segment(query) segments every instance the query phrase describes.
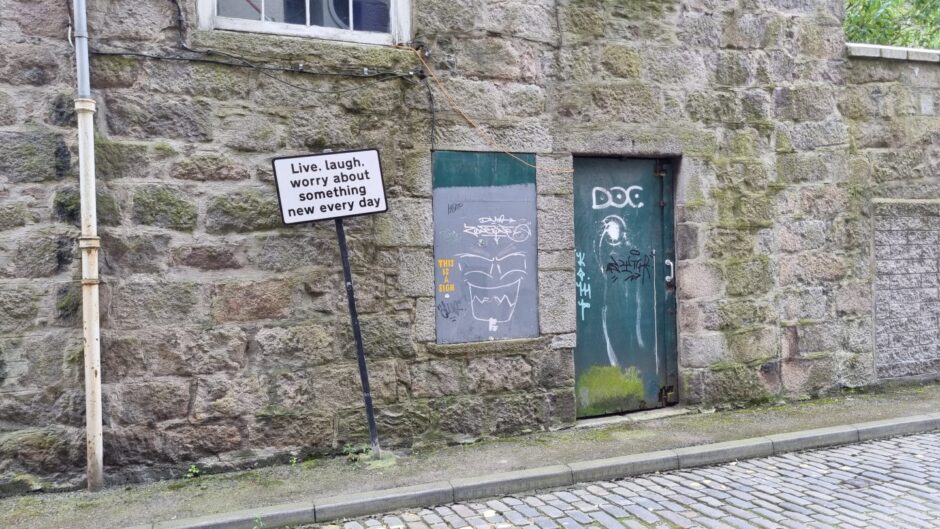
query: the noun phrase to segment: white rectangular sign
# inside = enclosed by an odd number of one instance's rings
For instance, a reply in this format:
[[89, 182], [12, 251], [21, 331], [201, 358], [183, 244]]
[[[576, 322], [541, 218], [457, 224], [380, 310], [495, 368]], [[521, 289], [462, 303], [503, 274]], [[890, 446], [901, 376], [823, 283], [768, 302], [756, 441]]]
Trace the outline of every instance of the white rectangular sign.
[[387, 211], [387, 203], [378, 150], [371, 149], [278, 158], [273, 160], [274, 173], [283, 222], [291, 224], [378, 213]]

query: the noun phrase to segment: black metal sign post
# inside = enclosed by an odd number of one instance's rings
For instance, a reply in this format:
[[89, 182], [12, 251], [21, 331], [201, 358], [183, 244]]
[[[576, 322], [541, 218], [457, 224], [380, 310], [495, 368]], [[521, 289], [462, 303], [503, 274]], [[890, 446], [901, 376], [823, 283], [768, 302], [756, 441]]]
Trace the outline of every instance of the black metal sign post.
[[372, 451], [375, 456], [380, 455], [380, 450], [370, 385], [355, 298], [352, 278], [348, 255], [348, 250], [344, 227], [343, 218], [335, 218], [335, 225], [343, 267], [346, 290], [353, 332], [356, 345], [357, 358], [368, 424]]
[[334, 219], [341, 256], [348, 302], [372, 450], [374, 456], [381, 455], [370, 384], [359, 319], [356, 305], [343, 218], [385, 212], [388, 208], [378, 151], [374, 148], [354, 151], [334, 152], [277, 158], [272, 161], [282, 219], [285, 225], [299, 224]]

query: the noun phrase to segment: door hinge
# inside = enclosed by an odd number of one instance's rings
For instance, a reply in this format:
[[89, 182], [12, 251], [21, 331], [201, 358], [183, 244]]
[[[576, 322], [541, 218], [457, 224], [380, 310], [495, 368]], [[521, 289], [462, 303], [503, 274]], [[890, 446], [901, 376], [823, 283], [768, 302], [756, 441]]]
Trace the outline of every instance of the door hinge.
[[675, 390], [674, 386], [662, 386], [659, 390], [658, 400], [659, 400], [661, 406], [664, 407], [668, 405], [671, 397]]

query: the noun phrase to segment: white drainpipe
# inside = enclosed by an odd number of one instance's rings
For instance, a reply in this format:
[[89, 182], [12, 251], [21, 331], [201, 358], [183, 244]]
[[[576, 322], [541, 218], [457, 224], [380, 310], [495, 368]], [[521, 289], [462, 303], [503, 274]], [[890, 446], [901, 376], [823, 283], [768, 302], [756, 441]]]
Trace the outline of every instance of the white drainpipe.
[[81, 228], [79, 243], [82, 255], [82, 297], [86, 406], [87, 487], [91, 492], [103, 487], [103, 453], [99, 307], [98, 250], [101, 244], [97, 231], [94, 137], [93, 118], [96, 107], [95, 100], [91, 98], [86, 5], [85, 0], [74, 0], [76, 66], [77, 70], [77, 96], [74, 101], [77, 115], [79, 152], [80, 182]]

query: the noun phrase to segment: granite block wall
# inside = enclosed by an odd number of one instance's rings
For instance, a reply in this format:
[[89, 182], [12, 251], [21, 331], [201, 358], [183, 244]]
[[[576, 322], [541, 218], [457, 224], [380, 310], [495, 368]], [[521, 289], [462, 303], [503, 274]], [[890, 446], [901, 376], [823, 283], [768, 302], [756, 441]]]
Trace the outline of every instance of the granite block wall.
[[[651, 0], [620, 2], [589, 0], [414, 0], [415, 35], [451, 97], [479, 126], [468, 125], [433, 80], [434, 113], [416, 56], [409, 50], [259, 34], [198, 30], [194, 1], [185, 1], [182, 35], [173, 1], [89, 0], [93, 76], [101, 233], [106, 472], [112, 482], [182, 475], [192, 461], [218, 470], [288, 459], [291, 454], [330, 453], [367, 438], [332, 224], [283, 228], [279, 221], [269, 160], [275, 156], [368, 147], [381, 149], [390, 212], [348, 221], [347, 227], [383, 442], [396, 448], [451, 443], [569, 425], [573, 422], [574, 275], [571, 168], [572, 154], [679, 158], [677, 196], [680, 398], [684, 403], [736, 404], [807, 395], [875, 383], [872, 233], [871, 197], [935, 198], [940, 127], [933, 111], [940, 66], [846, 58], [841, 28], [842, 0]], [[84, 434], [77, 227], [77, 153], [71, 99], [74, 85], [67, 2], [0, 0], [0, 318], [0, 476], [34, 475], [42, 487], [79, 482], [83, 466]], [[432, 149], [491, 151], [495, 148], [537, 154], [539, 338], [446, 346], [435, 344], [430, 160]], [[396, 74], [379, 82], [354, 76], [362, 67]], [[291, 73], [250, 68], [225, 53], [268, 67], [306, 71]]]

